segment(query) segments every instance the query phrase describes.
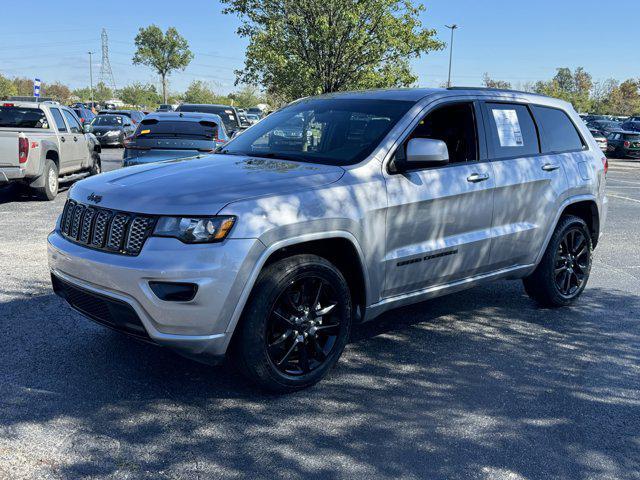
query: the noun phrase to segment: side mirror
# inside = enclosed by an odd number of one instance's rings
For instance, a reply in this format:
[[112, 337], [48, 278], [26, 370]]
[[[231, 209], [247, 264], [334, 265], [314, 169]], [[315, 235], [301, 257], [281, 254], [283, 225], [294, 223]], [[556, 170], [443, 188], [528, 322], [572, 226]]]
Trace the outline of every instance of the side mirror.
[[84, 123], [83, 128], [84, 133], [90, 133], [91, 131], [91, 126], [89, 124], [85, 124]]
[[447, 145], [442, 140], [421, 138], [414, 138], [409, 141], [406, 148], [406, 165], [409, 169], [432, 166], [442, 166], [448, 164], [449, 158]]

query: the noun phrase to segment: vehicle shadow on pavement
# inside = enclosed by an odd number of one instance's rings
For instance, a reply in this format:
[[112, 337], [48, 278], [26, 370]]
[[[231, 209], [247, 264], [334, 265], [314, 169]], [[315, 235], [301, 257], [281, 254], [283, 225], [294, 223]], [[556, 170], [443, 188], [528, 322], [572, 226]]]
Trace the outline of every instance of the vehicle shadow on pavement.
[[640, 395], [638, 371], [640, 348], [637, 320], [617, 312], [640, 312], [640, 299], [625, 292], [588, 288], [576, 307], [554, 310], [538, 309], [524, 294], [519, 282], [501, 282], [387, 313], [377, 321], [356, 327], [343, 357], [330, 377], [311, 389], [287, 396], [266, 395], [244, 382], [233, 370], [205, 366], [182, 358], [165, 349], [143, 344], [96, 326], [69, 310], [59, 299], [39, 286], [40, 295], [20, 298], [0, 304], [0, 475], [66, 478], [101, 477], [170, 478], [214, 477], [283, 478], [632, 478], [639, 470]]

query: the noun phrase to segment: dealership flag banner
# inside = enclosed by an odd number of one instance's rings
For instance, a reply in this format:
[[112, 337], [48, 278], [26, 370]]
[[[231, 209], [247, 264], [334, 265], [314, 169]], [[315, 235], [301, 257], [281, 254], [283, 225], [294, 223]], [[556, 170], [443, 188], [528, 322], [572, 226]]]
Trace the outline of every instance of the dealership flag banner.
[[33, 91], [34, 97], [38, 98], [40, 97], [40, 93], [41, 81], [39, 78], [35, 78], [34, 81], [33, 87]]

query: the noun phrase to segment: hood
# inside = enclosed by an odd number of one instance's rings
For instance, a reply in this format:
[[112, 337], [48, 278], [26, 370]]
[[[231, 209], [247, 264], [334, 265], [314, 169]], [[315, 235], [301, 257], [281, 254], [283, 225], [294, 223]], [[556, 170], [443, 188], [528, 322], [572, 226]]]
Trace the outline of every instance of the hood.
[[198, 158], [177, 160], [133, 166], [105, 173], [77, 182], [70, 191], [70, 198], [89, 205], [88, 196], [100, 196], [99, 207], [140, 213], [170, 215], [212, 215], [220, 211], [226, 204], [246, 198], [288, 193], [329, 184], [339, 180], [345, 172], [341, 167], [280, 160], [215, 154]]

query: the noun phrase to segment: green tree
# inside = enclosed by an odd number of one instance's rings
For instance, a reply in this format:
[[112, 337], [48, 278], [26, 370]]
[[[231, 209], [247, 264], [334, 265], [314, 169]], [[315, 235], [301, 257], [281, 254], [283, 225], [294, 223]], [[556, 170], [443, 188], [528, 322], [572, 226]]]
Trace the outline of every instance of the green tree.
[[242, 22], [237, 34], [248, 39], [244, 69], [237, 72], [237, 83], [265, 85], [268, 95], [276, 95], [286, 99], [294, 99], [302, 96], [351, 89], [406, 86], [416, 83], [417, 78], [410, 68], [410, 60], [430, 51], [443, 49], [444, 44], [436, 39], [434, 30], [423, 28], [420, 16], [424, 11], [423, 4], [414, 4], [412, 0], [222, 0], [226, 4], [225, 13], [239, 15]]
[[161, 103], [162, 99], [157, 91], [155, 86], [151, 84], [142, 84], [137, 82], [122, 88], [119, 92], [119, 97], [124, 103], [128, 105], [140, 107], [144, 106], [150, 108], [156, 107]]
[[485, 73], [483, 77], [483, 85], [488, 88], [503, 89], [511, 89], [512, 87], [511, 83], [507, 81], [495, 80], [490, 77], [488, 73]]
[[8, 97], [17, 95], [17, 89], [12, 81], [8, 78], [0, 75], [0, 99], [6, 98]]
[[135, 44], [137, 48], [133, 58], [133, 63], [145, 65], [153, 68], [160, 75], [162, 82], [162, 94], [163, 102], [166, 103], [167, 99], [167, 77], [173, 70], [184, 70], [193, 58], [193, 54], [189, 49], [187, 41], [178, 32], [174, 27], [168, 28], [165, 34], [157, 25], [152, 25], [146, 28], [140, 28], [135, 40]]
[[572, 103], [575, 109], [580, 112], [589, 112], [591, 105], [590, 95], [593, 84], [591, 75], [585, 71], [582, 67], [578, 67], [575, 71], [565, 67], [566, 68], [558, 68], [555, 77], [549, 81], [537, 81], [534, 87], [534, 92], [562, 99]]
[[632, 115], [640, 113], [640, 79], [628, 79], [612, 89], [606, 102], [606, 110], [608, 114], [619, 115]]
[[52, 84], [42, 84], [42, 96], [47, 97], [53, 98], [55, 100], [65, 104], [69, 102], [71, 98], [72, 94], [71, 90], [65, 85], [59, 82], [56, 82]]
[[95, 101], [99, 103], [104, 103], [109, 100], [110, 100], [114, 97], [114, 93], [112, 89], [108, 87], [105, 83], [101, 82], [94, 86], [93, 91], [94, 102]]
[[229, 94], [229, 98], [233, 100], [235, 105], [239, 107], [246, 108], [252, 107], [260, 103], [265, 103], [263, 98], [260, 94], [259, 88], [250, 85], [246, 85], [236, 92]]
[[182, 100], [186, 103], [218, 104], [229, 105], [233, 103], [232, 99], [226, 96], [218, 95], [208, 83], [198, 80], [194, 80], [189, 86], [182, 97]]
[[33, 86], [34, 80], [24, 77], [15, 77], [12, 81], [16, 89], [16, 95], [21, 96], [33, 96]]

